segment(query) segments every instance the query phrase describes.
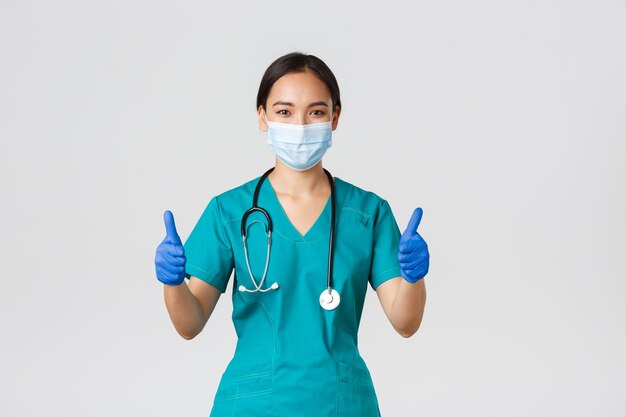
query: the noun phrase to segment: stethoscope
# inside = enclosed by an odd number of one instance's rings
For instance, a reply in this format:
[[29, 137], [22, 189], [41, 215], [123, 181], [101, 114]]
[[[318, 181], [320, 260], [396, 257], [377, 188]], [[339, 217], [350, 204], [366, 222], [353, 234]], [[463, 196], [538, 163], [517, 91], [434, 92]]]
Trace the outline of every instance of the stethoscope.
[[[244, 292], [265, 292], [278, 289], [279, 285], [276, 281], [268, 288], [263, 289], [262, 287], [266, 277], [269, 262], [271, 243], [272, 225], [272, 221], [268, 212], [257, 205], [259, 191], [262, 184], [266, 177], [276, 168], [272, 167], [262, 175], [257, 184], [254, 193], [252, 207], [247, 210], [244, 214], [241, 221], [241, 233], [246, 263], [250, 277], [255, 287], [253, 290], [248, 289], [243, 285], [239, 285], [239, 291]], [[262, 278], [258, 285], [251, 271], [248, 255], [246, 239], [247, 235], [246, 219], [253, 211], [258, 211], [264, 214], [267, 221], [265, 229], [268, 240], [267, 241], [266, 261]], [[327, 277], [327, 288], [322, 291], [319, 298], [320, 305], [327, 310], [335, 309], [339, 305], [340, 299], [340, 295], [336, 290], [332, 288], [332, 268], [333, 262], [334, 244], [335, 208], [335, 196], [334, 181], [332, 176], [324, 167], [323, 169], [329, 180], [331, 188], [331, 194], [332, 212], [329, 245], [329, 255]], [[264, 223], [259, 220], [255, 220], [248, 225], [248, 227], [255, 222]]]

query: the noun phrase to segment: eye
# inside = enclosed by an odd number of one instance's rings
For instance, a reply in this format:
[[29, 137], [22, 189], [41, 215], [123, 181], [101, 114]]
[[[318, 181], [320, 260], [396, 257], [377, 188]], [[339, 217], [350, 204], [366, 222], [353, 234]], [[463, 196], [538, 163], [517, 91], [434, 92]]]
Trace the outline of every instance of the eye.
[[314, 110], [313, 113], [318, 112], [320, 112], [316, 114], [317, 116], [321, 116], [325, 114], [324, 111], [320, 110]]
[[286, 115], [286, 113], [280, 113], [283, 112], [289, 112], [288, 110], [284, 109], [277, 111], [277, 114], [284, 115]]

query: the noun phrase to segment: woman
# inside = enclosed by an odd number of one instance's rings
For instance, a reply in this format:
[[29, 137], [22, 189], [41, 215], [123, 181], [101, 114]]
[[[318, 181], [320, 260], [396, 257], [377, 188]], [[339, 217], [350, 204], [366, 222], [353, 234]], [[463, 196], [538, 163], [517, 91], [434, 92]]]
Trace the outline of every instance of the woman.
[[[257, 98], [257, 111], [261, 129], [268, 132], [268, 145], [276, 155], [275, 166], [262, 175], [213, 197], [208, 204], [184, 245], [178, 236], [171, 211], [164, 212], [167, 236], [157, 249], [155, 260], [157, 277], [164, 285], [166, 306], [176, 330], [187, 340], [200, 333], [210, 316], [234, 269], [232, 318], [238, 337], [235, 353], [222, 375], [210, 416], [358, 416], [380, 416], [376, 393], [369, 371], [358, 350], [357, 333], [368, 284], [376, 291], [384, 311], [393, 327], [404, 337], [412, 335], [420, 326], [425, 302], [424, 277], [428, 271], [429, 255], [426, 244], [416, 231], [422, 215], [421, 208], [415, 210], [405, 233], [401, 235], [389, 204], [375, 193], [366, 191], [330, 174], [322, 165], [322, 157], [332, 144], [332, 131], [336, 129], [341, 109], [339, 89], [335, 77], [327, 66], [315, 56], [294, 52], [279, 58], [268, 67], [262, 79]], [[272, 226], [261, 209], [247, 210], [254, 205], [266, 211], [271, 220]], [[190, 283], [182, 285], [187, 276]]]

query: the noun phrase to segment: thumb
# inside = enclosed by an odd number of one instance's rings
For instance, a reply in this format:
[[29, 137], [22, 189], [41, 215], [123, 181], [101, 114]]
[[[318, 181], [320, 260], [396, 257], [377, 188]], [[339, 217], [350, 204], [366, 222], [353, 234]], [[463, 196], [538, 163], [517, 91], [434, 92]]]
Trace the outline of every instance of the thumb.
[[173, 214], [167, 209], [164, 213], [164, 218], [166, 230], [166, 236], [165, 240], [177, 244], [182, 244], [177, 232], [174, 220]]
[[403, 238], [407, 238], [417, 233], [417, 228], [420, 223], [422, 218], [423, 212], [422, 208], [418, 207], [414, 211], [407, 227], [404, 232], [402, 236]]

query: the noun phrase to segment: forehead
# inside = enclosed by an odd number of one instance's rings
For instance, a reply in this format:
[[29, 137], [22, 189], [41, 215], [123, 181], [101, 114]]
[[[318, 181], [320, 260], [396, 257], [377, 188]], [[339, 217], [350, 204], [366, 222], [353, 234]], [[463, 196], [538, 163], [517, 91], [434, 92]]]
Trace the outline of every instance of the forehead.
[[300, 100], [304, 101], [315, 100], [330, 100], [330, 92], [325, 83], [318, 78], [315, 74], [310, 71], [296, 72], [286, 74], [279, 78], [273, 85], [268, 96], [268, 106], [272, 102], [278, 99], [283, 100], [295, 101]]

